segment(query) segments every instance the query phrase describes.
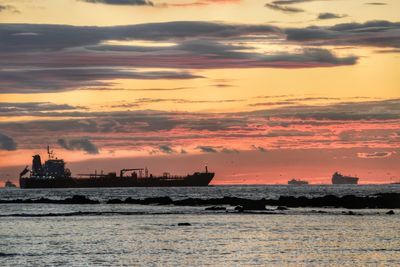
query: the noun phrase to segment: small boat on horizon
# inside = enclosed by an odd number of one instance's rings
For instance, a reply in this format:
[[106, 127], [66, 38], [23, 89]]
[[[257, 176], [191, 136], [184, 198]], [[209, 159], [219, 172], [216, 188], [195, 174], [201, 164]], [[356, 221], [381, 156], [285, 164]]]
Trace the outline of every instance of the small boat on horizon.
[[290, 185], [308, 185], [309, 183], [309, 182], [304, 180], [300, 180], [292, 179], [293, 180], [289, 180], [288, 183]]
[[9, 180], [8, 179], [5, 183], [4, 188], [16, 188], [17, 186]]

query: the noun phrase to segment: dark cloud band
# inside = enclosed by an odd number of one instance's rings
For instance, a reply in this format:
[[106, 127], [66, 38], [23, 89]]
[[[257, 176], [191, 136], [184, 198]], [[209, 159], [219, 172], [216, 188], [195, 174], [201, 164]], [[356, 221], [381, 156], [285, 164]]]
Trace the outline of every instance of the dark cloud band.
[[[1, 135], [2, 148], [10, 150], [16, 149], [16, 139], [21, 148], [46, 145], [40, 142], [51, 140], [56, 136], [64, 136], [62, 143], [66, 149], [83, 149], [88, 142], [72, 142], [74, 136], [86, 136], [103, 144], [116, 139], [136, 141], [138, 145], [146, 144], [157, 145], [158, 152], [175, 154], [175, 150], [165, 142], [189, 140], [202, 140], [223, 138], [232, 140], [249, 138], [256, 140], [274, 139], [307, 138], [311, 139], [318, 135], [321, 128], [325, 135], [332, 132], [331, 125], [341, 125], [338, 129], [347, 129], [344, 125], [354, 123], [359, 126], [365, 124], [379, 126], [382, 130], [372, 132], [366, 137], [359, 136], [360, 132], [342, 134], [338, 140], [342, 142], [359, 141], [376, 139], [382, 142], [398, 142], [399, 137], [392, 125], [398, 124], [400, 120], [400, 99], [391, 100], [351, 102], [344, 102], [322, 106], [304, 105], [291, 106], [245, 112], [218, 114], [207, 113], [201, 114], [183, 112], [179, 113], [147, 110], [127, 111], [91, 112], [86, 110], [66, 112], [45, 112], [46, 118], [28, 121], [1, 122], [0, 127], [7, 135]], [[207, 146], [197, 150], [214, 153]], [[117, 146], [125, 146], [127, 143], [120, 142]], [[28, 130], [31, 134], [28, 139], [25, 134]], [[211, 147], [218, 152], [223, 148]], [[391, 129], [385, 129], [385, 125], [391, 125]], [[169, 130], [172, 134], [166, 134]]]
[[[131, 68], [206, 69], [237, 68], [299, 68], [330, 67], [356, 64], [358, 57], [352, 55], [339, 57], [323, 47], [348, 45], [396, 48], [400, 47], [400, 23], [384, 21], [374, 21], [363, 23], [350, 23], [331, 26], [281, 29], [270, 25], [254, 25], [183, 21], [179, 22], [155, 23], [122, 26], [102, 27], [91, 27], [60, 25], [20, 24], [0, 24], [0, 66], [3, 70], [0, 74], [0, 93], [29, 93], [54, 92], [99, 87], [110, 87], [115, 79], [193, 79], [202, 77], [185, 71], [138, 71]], [[246, 40], [255, 40], [261, 44], [272, 42], [282, 44], [296, 44], [304, 47], [296, 50], [277, 52], [269, 54], [260, 52], [251, 45], [246, 44]], [[154, 42], [155, 46], [134, 44], [134, 40], [142, 40]], [[128, 41], [133, 44], [115, 44], [115, 41]], [[169, 42], [169, 45], [157, 45], [159, 42]]]
[[154, 4], [152, 1], [144, 0], [81, 0], [79, 1], [95, 4], [99, 4], [118, 5], [125, 5], [130, 6], [128, 5], [135, 6], [154, 6]]
[[0, 150], [6, 150], [10, 151], [15, 150], [17, 149], [17, 145], [13, 138], [10, 137], [4, 134], [0, 133]]
[[61, 138], [56, 142], [63, 148], [69, 150], [81, 150], [86, 152], [89, 154], [98, 154], [99, 152], [98, 148], [88, 139], [87, 138], [83, 138], [67, 140], [62, 138]]
[[338, 14], [327, 12], [325, 13], [320, 13], [317, 18], [321, 20], [333, 19], [337, 19], [347, 17], [347, 15], [343, 14]]
[[400, 23], [396, 22], [382, 21], [370, 21], [363, 23], [348, 23], [338, 24], [333, 26], [323, 27], [314, 26], [305, 28], [290, 28], [285, 30], [288, 41], [293, 41], [305, 44], [317, 46], [329, 45], [338, 46], [348, 45], [357, 46], [384, 47], [400, 48]]

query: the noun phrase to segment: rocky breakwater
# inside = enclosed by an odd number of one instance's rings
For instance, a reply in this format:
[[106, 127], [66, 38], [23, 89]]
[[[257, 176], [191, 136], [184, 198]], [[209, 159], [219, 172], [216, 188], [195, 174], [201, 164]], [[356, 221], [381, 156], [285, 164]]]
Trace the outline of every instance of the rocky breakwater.
[[263, 198], [258, 200], [249, 199], [234, 197], [212, 198], [207, 199], [197, 198], [187, 198], [179, 200], [173, 200], [169, 197], [161, 197], [140, 199], [128, 198], [124, 200], [118, 199], [111, 199], [106, 202], [109, 204], [129, 204], [152, 205], [165, 205], [188, 206], [222, 206], [226, 205], [239, 207], [243, 210], [265, 210], [267, 206], [280, 206], [282, 210], [285, 207], [290, 207], [294, 208], [299, 207], [329, 207], [336, 208], [359, 209], [383, 209], [385, 208], [396, 209], [400, 208], [400, 193], [385, 193], [368, 196], [360, 196], [348, 195], [340, 197], [332, 195], [310, 198], [306, 197], [282, 196], [277, 199], [267, 199]]
[[[105, 204], [126, 204], [149, 205], [164, 205], [187, 206], [210, 206], [219, 207], [220, 211], [222, 206], [233, 206], [240, 210], [265, 210], [267, 206], [278, 206], [281, 211], [286, 207], [296, 208], [299, 207], [325, 207], [336, 208], [359, 209], [400, 209], [400, 193], [383, 193], [369, 196], [361, 196], [347, 195], [342, 197], [331, 195], [310, 198], [302, 196], [298, 197], [290, 196], [282, 196], [277, 199], [269, 199], [263, 198], [258, 200], [234, 197], [210, 198], [206, 199], [200, 198], [189, 198], [174, 200], [167, 196], [163, 197], [156, 197], [140, 199], [131, 198], [121, 199], [116, 198], [107, 200]], [[0, 204], [14, 203], [29, 204], [100, 204], [100, 201], [91, 199], [85, 196], [79, 195], [75, 195], [71, 197], [63, 199], [51, 199], [42, 197], [38, 199], [0, 199]]]

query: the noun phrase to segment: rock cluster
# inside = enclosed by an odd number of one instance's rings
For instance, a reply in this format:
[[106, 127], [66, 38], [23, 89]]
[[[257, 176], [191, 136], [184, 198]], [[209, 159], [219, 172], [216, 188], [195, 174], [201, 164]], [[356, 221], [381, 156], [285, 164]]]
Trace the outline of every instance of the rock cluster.
[[[265, 210], [265, 206], [278, 206], [279, 210], [283, 210], [287, 207], [328, 207], [354, 209], [377, 208], [388, 208], [393, 209], [400, 208], [400, 193], [385, 193], [370, 196], [360, 197], [352, 195], [348, 195], [340, 197], [332, 195], [329, 195], [320, 197], [308, 198], [303, 196], [299, 197], [289, 196], [282, 196], [278, 199], [266, 199], [264, 198], [257, 200], [233, 197], [213, 198], [206, 199], [194, 198], [188, 198], [180, 200], [173, 200], [169, 197], [165, 197], [138, 199], [128, 198], [125, 200], [115, 199], [111, 199], [106, 203], [111, 204], [138, 204], [147, 205], [151, 204], [164, 205], [189, 206], [213, 206], [217, 207], [222, 205], [239, 206], [244, 210]], [[210, 211], [214, 208], [210, 207]]]
[[101, 203], [97, 200], [93, 200], [85, 196], [79, 195], [75, 195], [69, 198], [59, 200], [55, 199], [50, 199], [42, 197], [38, 199], [25, 199], [5, 200], [0, 200], [0, 203], [14, 203], [41, 204], [97, 204]]
[[[370, 196], [361, 197], [361, 196], [348, 195], [340, 197], [332, 195], [310, 198], [302, 196], [298, 197], [290, 196], [282, 196], [278, 199], [267, 199], [263, 198], [258, 200], [234, 197], [212, 198], [207, 199], [195, 198], [188, 198], [177, 200], [173, 200], [169, 197], [157, 197], [138, 199], [129, 197], [125, 199], [110, 199], [105, 203], [110, 204], [129, 204], [152, 205], [198, 206], [211, 206], [206, 210], [223, 210], [225, 206], [234, 206], [241, 210], [266, 210], [266, 206], [278, 206], [278, 210], [284, 210], [288, 207], [328, 207], [354, 209], [363, 209], [368, 208], [373, 209], [377, 208], [400, 209], [400, 193], [383, 193]], [[7, 199], [3, 200], [0, 199], [0, 203], [38, 203], [61, 204], [99, 204], [99, 200], [93, 200], [81, 195], [74, 195], [73, 197], [57, 200], [45, 198], [33, 199], [17, 199], [11, 200]]]

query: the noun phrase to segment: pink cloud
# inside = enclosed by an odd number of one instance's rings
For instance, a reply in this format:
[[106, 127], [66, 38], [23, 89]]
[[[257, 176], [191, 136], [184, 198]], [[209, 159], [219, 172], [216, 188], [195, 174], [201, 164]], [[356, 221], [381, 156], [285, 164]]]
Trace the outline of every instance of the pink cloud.
[[370, 159], [383, 158], [391, 157], [392, 155], [396, 153], [397, 152], [392, 151], [390, 152], [381, 152], [363, 153], [357, 153], [357, 156], [360, 158]]

